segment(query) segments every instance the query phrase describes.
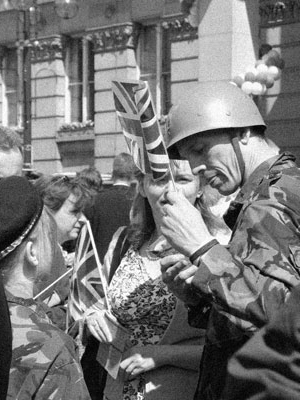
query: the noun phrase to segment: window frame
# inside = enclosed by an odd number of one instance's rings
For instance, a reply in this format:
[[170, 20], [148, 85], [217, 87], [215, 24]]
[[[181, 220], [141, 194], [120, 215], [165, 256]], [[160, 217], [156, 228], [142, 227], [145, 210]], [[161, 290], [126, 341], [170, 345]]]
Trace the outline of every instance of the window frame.
[[[66, 45], [65, 68], [65, 123], [69, 124], [75, 122], [85, 123], [90, 120], [94, 121], [94, 99], [90, 99], [90, 96], [94, 96], [95, 91], [91, 92], [90, 87], [94, 82], [95, 73], [94, 68], [94, 54], [91, 41], [84, 37], [69, 37]], [[72, 48], [70, 44], [72, 40], [76, 40], [80, 42], [82, 51], [81, 68], [82, 74], [81, 79], [76, 82], [70, 83], [71, 61], [71, 54]], [[72, 120], [72, 98], [71, 87], [76, 85], [82, 85], [80, 104], [78, 105], [81, 109], [81, 117], [76, 120]], [[92, 68], [93, 81], [90, 80], [90, 68]], [[92, 49], [88, 49], [90, 45]], [[92, 58], [89, 54], [93, 54]], [[91, 102], [93, 106], [91, 108]]]
[[[141, 34], [139, 42], [137, 48], [137, 64], [139, 68], [139, 78], [142, 79], [147, 74], [143, 74], [140, 68], [143, 55], [142, 53], [144, 44], [143, 30], [151, 27], [155, 27], [156, 37], [156, 69], [155, 73], [156, 85], [156, 94], [154, 100], [153, 98], [156, 107], [156, 111], [158, 119], [159, 119], [169, 111], [167, 108], [168, 107], [167, 103], [168, 103], [167, 99], [170, 98], [171, 85], [169, 83], [167, 88], [164, 88], [163, 82], [164, 82], [166, 77], [171, 77], [171, 42], [169, 36], [168, 31], [163, 28], [163, 21], [153, 21], [145, 22], [143, 21], [141, 29]], [[165, 72], [163, 69], [163, 49], [168, 45], [168, 51], [167, 58], [168, 68]]]
[[[23, 50], [19, 47], [10, 46], [12, 47], [5, 47], [4, 54], [2, 59], [1, 72], [2, 98], [2, 124], [5, 126], [12, 126], [17, 127], [21, 129], [23, 128], [23, 97], [22, 95], [24, 90], [23, 75]], [[15, 52], [16, 60], [16, 69], [15, 90], [7, 90], [7, 84], [6, 79], [8, 72], [8, 66], [9, 62], [8, 57], [8, 52], [10, 51]], [[7, 94], [10, 93], [16, 93], [15, 116], [16, 124], [9, 124], [9, 109], [11, 110], [12, 107], [9, 102]]]

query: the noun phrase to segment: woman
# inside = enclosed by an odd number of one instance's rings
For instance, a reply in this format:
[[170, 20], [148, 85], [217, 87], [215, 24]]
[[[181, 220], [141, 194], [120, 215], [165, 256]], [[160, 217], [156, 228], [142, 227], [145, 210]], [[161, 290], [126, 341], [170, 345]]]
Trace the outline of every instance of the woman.
[[14, 176], [0, 180], [0, 270], [4, 285], [10, 314], [13, 340], [12, 344], [13, 350], [7, 399], [37, 399], [86, 400], [90, 399], [83, 377], [74, 341], [66, 334], [52, 324], [39, 303], [33, 300], [34, 289], [37, 282], [42, 286], [47, 286], [50, 278], [55, 272], [53, 267], [60, 252], [57, 242], [57, 232], [56, 225], [49, 211], [44, 207], [39, 195], [26, 178]]
[[[61, 265], [56, 266], [59, 270], [60, 276], [67, 272], [67, 267], [72, 267], [74, 253], [69, 253], [62, 248], [62, 245], [67, 242], [76, 240], [83, 224], [85, 223], [85, 218], [83, 214], [83, 210], [86, 204], [90, 200], [88, 191], [76, 178], [72, 179], [65, 176], [42, 176], [35, 181], [34, 185], [43, 199], [45, 205], [52, 214], [57, 225], [58, 241], [61, 247], [62, 253], [64, 260]], [[42, 297], [43, 301], [50, 307], [62, 304], [66, 301], [69, 291], [69, 279], [68, 276], [56, 284], [55, 290], [51, 290]], [[65, 309], [55, 308], [57, 309], [50, 309], [46, 312], [61, 329], [65, 329]], [[40, 292], [37, 285], [36, 293]]]
[[[129, 246], [110, 282], [108, 289], [108, 296], [112, 314], [129, 332], [129, 348], [123, 354], [117, 381], [108, 375], [103, 398], [110, 400], [129, 400], [146, 399], [161, 400], [192, 399], [196, 385], [204, 335], [204, 331], [189, 327], [187, 319], [187, 311], [182, 303], [171, 294], [161, 279], [160, 257], [173, 251], [161, 235], [160, 227], [162, 204], [158, 201], [170, 179], [169, 175], [155, 183], [151, 175], [138, 173], [138, 193], [134, 201], [132, 211], [132, 222], [128, 229], [127, 238]], [[181, 190], [189, 201], [196, 205], [201, 196], [198, 176], [193, 175], [187, 161], [173, 161], [172, 168], [176, 187]], [[111, 339], [105, 317], [105, 311], [88, 310], [87, 323], [90, 331], [101, 343], [109, 343]], [[114, 249], [122, 230], [122, 227], [115, 234], [105, 257], [104, 266], [107, 279], [111, 276], [111, 263], [114, 258]]]
[[58, 227], [58, 240], [61, 245], [68, 241], [76, 239], [85, 220], [83, 213], [84, 206], [89, 199], [89, 194], [87, 189], [75, 178], [69, 178], [66, 176], [43, 176], [35, 181], [34, 185], [40, 193], [43, 199], [44, 203], [49, 209], [53, 215]]

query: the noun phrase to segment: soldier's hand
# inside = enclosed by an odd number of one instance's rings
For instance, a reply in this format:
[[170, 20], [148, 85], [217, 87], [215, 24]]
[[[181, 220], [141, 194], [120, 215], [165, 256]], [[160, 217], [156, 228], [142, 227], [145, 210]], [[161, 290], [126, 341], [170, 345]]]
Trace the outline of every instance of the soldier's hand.
[[162, 196], [164, 200], [160, 201], [164, 204], [162, 209], [163, 217], [162, 215], [161, 231], [173, 248], [174, 248], [181, 253], [189, 257], [192, 254], [206, 243], [213, 239], [206, 226], [199, 211], [187, 200], [181, 191], [174, 191], [170, 185]]
[[163, 282], [167, 285], [170, 291], [177, 297], [184, 302], [191, 305], [197, 305], [199, 301], [199, 297], [195, 293], [192, 286], [192, 280], [198, 268], [197, 266], [191, 264], [189, 260], [184, 256], [180, 254], [166, 256], [161, 259], [161, 266], [162, 278]]

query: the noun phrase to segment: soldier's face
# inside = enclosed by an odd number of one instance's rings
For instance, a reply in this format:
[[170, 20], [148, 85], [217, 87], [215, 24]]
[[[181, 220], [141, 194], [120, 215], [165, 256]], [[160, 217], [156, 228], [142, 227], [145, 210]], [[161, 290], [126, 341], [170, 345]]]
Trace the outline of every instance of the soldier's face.
[[181, 157], [185, 158], [189, 161], [193, 174], [197, 175], [198, 174], [202, 175], [209, 185], [218, 190], [222, 195], [227, 195], [234, 193], [240, 185], [241, 181], [241, 177], [238, 162], [233, 148], [231, 142], [230, 137], [227, 133], [211, 132], [201, 136], [194, 135], [189, 138], [185, 139], [183, 143], [178, 146]]

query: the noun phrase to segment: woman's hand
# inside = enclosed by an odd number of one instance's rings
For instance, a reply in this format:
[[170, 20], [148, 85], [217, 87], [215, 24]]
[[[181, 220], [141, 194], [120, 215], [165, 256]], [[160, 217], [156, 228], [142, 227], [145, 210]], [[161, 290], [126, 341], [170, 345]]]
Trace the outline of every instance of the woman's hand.
[[135, 379], [139, 374], [167, 365], [190, 370], [198, 370], [203, 349], [203, 345], [148, 345], [146, 346], [137, 346], [133, 347], [124, 353], [122, 362], [120, 363], [119, 378], [124, 381]]
[[120, 365], [119, 375], [120, 379], [124, 381], [129, 380], [135, 379], [139, 375], [144, 372], [157, 368], [159, 361], [159, 346], [151, 345], [141, 347], [135, 346], [126, 351], [123, 356], [123, 359]]
[[[111, 343], [113, 339], [112, 334], [108, 326], [107, 320], [105, 316], [106, 310], [97, 310], [99, 311], [94, 311], [89, 315], [86, 316], [86, 322], [89, 329], [93, 336], [98, 340], [103, 343]], [[113, 316], [110, 317], [113, 318]]]

